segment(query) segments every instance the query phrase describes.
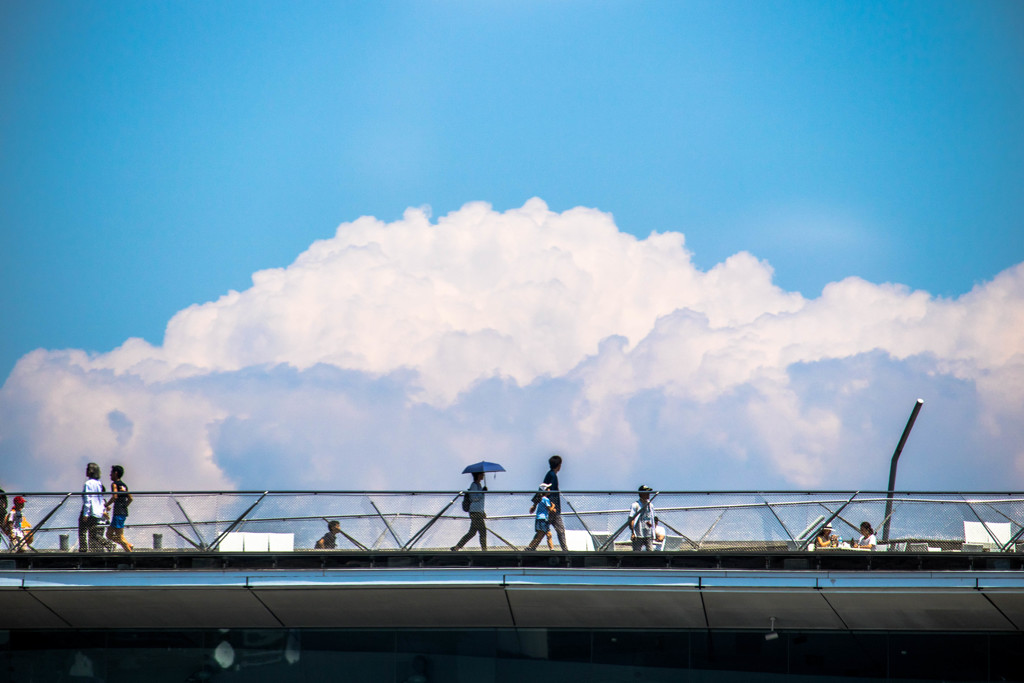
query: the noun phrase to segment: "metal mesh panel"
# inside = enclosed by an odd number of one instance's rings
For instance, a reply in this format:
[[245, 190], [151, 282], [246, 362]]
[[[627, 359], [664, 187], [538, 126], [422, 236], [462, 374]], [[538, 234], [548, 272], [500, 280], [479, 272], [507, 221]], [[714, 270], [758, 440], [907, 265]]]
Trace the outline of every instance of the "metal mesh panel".
[[[81, 504], [79, 498], [63, 494], [26, 494], [26, 502], [23, 510], [24, 518], [34, 530], [31, 540], [31, 548], [38, 550], [59, 550], [61, 545], [61, 536], [65, 536], [63, 542], [65, 546], [74, 545]], [[9, 504], [5, 514], [9, 511], [15, 494], [8, 492]], [[5, 537], [3, 542], [7, 544], [9, 540]]]
[[[1024, 494], [1003, 494], [836, 492], [665, 492], [652, 494], [651, 505], [667, 535], [666, 550], [775, 552], [806, 549], [824, 523], [830, 521], [835, 532], [843, 541], [858, 537], [860, 523], [867, 520], [875, 529], [879, 542], [894, 549], [985, 550], [1014, 550], [1024, 535]], [[470, 528], [470, 517], [462, 508], [462, 493], [454, 492], [230, 492], [134, 493], [124, 535], [138, 550], [241, 550], [240, 538], [274, 544], [263, 537], [286, 537], [286, 544], [275, 549], [311, 550], [327, 531], [327, 521], [337, 519], [342, 529], [335, 539], [337, 550], [442, 551], [457, 545]], [[570, 550], [630, 550], [630, 530], [627, 523], [630, 507], [637, 499], [636, 492], [561, 492], [558, 509]], [[34, 529], [31, 551], [76, 551], [82, 494], [28, 493], [24, 514]], [[522, 550], [534, 537], [534, 514], [529, 511], [537, 492], [488, 491], [484, 497], [488, 550]], [[480, 537], [476, 535], [465, 544], [466, 551], [480, 548]], [[552, 534], [556, 550], [559, 545], [557, 534]]]

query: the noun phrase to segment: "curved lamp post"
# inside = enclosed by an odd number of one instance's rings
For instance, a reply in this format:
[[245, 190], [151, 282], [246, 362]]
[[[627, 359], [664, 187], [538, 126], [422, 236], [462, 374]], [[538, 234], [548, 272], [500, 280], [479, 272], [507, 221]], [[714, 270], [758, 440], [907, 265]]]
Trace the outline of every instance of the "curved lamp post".
[[890, 525], [890, 518], [892, 510], [898, 460], [901, 454], [906, 442], [924, 402], [920, 397], [916, 402], [909, 419], [892, 457], [888, 485], [887, 501], [882, 536], [883, 543], [888, 541]]

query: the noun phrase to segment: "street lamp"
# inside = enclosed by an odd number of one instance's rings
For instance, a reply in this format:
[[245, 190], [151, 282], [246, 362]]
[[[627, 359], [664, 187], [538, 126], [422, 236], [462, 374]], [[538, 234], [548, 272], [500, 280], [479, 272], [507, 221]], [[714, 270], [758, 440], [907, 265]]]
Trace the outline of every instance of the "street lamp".
[[890, 518], [892, 510], [898, 460], [924, 402], [920, 397], [916, 402], [909, 419], [894, 453], [892, 457], [891, 462], [888, 486], [887, 501], [882, 536], [882, 543], [888, 542], [890, 523]]

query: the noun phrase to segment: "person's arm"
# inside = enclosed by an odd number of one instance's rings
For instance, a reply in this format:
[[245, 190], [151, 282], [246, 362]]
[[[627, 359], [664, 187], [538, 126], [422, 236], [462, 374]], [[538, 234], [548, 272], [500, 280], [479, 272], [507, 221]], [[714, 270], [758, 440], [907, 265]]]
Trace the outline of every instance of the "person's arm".
[[31, 548], [34, 537], [34, 532], [31, 524], [23, 515], [21, 520], [22, 532], [22, 541], [24, 545]]
[[104, 504], [104, 514], [106, 515], [110, 508], [114, 506], [119, 496], [125, 487], [118, 482], [114, 482], [112, 485], [110, 498]]
[[324, 540], [322, 536], [315, 544], [314, 548], [317, 549], [324, 549]]

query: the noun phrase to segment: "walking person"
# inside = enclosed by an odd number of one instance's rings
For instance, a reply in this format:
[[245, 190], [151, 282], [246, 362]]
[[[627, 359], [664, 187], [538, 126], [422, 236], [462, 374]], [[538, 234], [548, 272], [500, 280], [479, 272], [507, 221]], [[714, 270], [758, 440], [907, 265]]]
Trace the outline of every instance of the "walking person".
[[4, 526], [9, 530], [9, 534], [12, 552], [24, 552], [25, 547], [31, 547], [32, 536], [30, 526], [24, 516], [24, 507], [26, 502], [25, 498], [19, 495], [14, 497], [12, 509], [7, 513], [4, 522]]
[[638, 500], [632, 504], [629, 517], [629, 523], [631, 530], [632, 551], [652, 551], [655, 532], [655, 510], [649, 500], [652, 489], [644, 484], [638, 488]]
[[132, 552], [134, 546], [124, 538], [124, 529], [128, 513], [128, 506], [132, 503], [133, 499], [126, 484], [122, 479], [125, 469], [120, 465], [113, 465], [110, 474], [112, 496], [106, 503], [104, 507], [104, 515], [108, 514], [113, 507], [111, 523], [106, 532], [106, 537], [111, 543], [108, 547], [113, 548], [113, 543], [117, 543], [128, 552]]
[[469, 530], [451, 550], [453, 552], [461, 549], [475, 534], [479, 534], [479, 541], [481, 550], [487, 551], [487, 532], [485, 524], [486, 515], [484, 504], [484, 498], [487, 488], [484, 484], [484, 472], [472, 472], [473, 480], [465, 494], [468, 504], [466, 510], [469, 514], [470, 522]]
[[86, 468], [86, 480], [83, 486], [82, 497], [83, 502], [78, 524], [78, 538], [79, 552], [102, 551], [107, 548], [107, 543], [103, 538], [99, 525], [106, 513], [103, 499], [104, 487], [100, 480], [101, 472], [98, 463], [90, 462]]
[[549, 498], [549, 485], [544, 483], [539, 486], [539, 493], [535, 495], [533, 504], [530, 509], [531, 514], [536, 512], [535, 521], [535, 535], [526, 550], [535, 551], [541, 539], [546, 536], [549, 550], [554, 551], [550, 522], [550, 516], [556, 507]]
[[549, 458], [549, 471], [545, 476], [543, 482], [549, 485], [549, 492], [548, 497], [555, 509], [549, 513], [549, 524], [556, 533], [562, 550], [567, 551], [565, 530], [562, 518], [562, 508], [560, 500], [558, 474], [562, 465], [562, 457], [556, 454]]

